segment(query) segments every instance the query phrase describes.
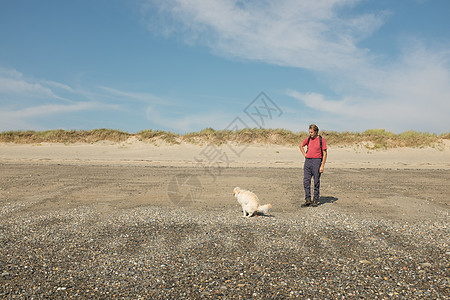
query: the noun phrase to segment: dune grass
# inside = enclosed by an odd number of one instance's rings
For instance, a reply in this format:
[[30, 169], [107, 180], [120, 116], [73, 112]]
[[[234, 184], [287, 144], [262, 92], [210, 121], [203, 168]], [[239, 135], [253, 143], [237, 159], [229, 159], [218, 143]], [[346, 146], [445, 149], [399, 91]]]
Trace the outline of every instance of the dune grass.
[[[294, 132], [284, 129], [272, 129], [248, 128], [236, 131], [224, 130], [215, 130], [210, 127], [197, 132], [192, 132], [182, 135], [168, 131], [159, 130], [155, 131], [151, 129], [141, 131], [135, 134], [109, 129], [97, 129], [85, 131], [69, 130], [25, 131], [10, 131], [0, 132], [0, 142], [22, 144], [45, 143], [94, 143], [102, 141], [123, 142], [132, 137], [144, 142], [154, 142], [163, 141], [169, 144], [179, 144], [183, 142], [195, 144], [206, 144], [210, 143], [218, 145], [224, 144], [229, 142], [233, 143], [248, 144], [255, 143], [281, 145], [298, 145], [308, 136], [308, 132]], [[434, 147], [440, 144], [445, 139], [450, 139], [450, 133], [438, 135], [413, 131], [408, 131], [398, 134], [382, 129], [372, 129], [361, 132], [349, 132], [321, 131], [320, 134], [326, 139], [328, 144], [337, 146], [354, 145], [362, 145], [370, 149], [384, 149], [402, 147]]]
[[92, 143], [102, 141], [122, 142], [127, 140], [133, 134], [131, 134], [117, 130], [107, 129], [96, 129], [87, 131], [67, 130], [60, 130], [36, 131], [6, 131], [0, 133], [0, 142], [15, 143], [21, 144], [38, 143], [48, 142], [49, 143]]
[[328, 144], [339, 145], [350, 145], [361, 144], [370, 149], [382, 149], [402, 147], [432, 147], [437, 145], [444, 139], [449, 139], [449, 134], [438, 135], [429, 133], [425, 133], [413, 131], [408, 131], [398, 134], [382, 129], [370, 129], [361, 133], [357, 132], [329, 132], [325, 131], [321, 133], [327, 140]]

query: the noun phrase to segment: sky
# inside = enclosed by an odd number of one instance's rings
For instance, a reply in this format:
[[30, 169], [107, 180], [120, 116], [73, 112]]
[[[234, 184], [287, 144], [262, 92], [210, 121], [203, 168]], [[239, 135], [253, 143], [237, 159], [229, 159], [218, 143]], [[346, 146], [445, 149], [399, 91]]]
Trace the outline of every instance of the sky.
[[205, 129], [282, 128], [296, 132], [308, 130], [309, 124], [316, 123], [321, 130], [358, 132], [381, 128], [397, 133], [410, 130], [440, 134], [450, 132], [450, 0], [272, 0], [39, 0], [0, 0], [0, 131], [19, 130], [87, 130], [99, 128], [116, 129], [132, 133], [147, 129], [172, 131], [181, 134]]

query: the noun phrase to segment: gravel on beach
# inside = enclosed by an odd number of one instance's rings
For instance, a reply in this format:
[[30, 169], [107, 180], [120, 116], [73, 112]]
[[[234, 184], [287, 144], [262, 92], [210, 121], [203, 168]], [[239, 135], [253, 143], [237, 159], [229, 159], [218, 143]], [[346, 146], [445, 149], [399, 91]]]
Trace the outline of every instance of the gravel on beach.
[[[410, 220], [383, 217], [350, 211], [338, 201], [323, 203], [315, 208], [279, 210], [275, 209], [267, 215], [243, 219], [238, 203], [223, 207], [215, 207], [138, 204], [131, 207], [112, 207], [106, 210], [97, 204], [91, 204], [87, 201], [74, 206], [58, 208], [58, 197], [54, 196], [54, 206], [33, 211], [35, 202], [4, 195], [18, 187], [3, 175], [0, 208], [0, 297], [8, 299], [21, 298], [113, 298], [192, 299], [203, 298], [226, 299], [252, 298], [349, 299], [363, 298], [374, 299], [448, 299], [450, 294], [450, 260], [448, 207], [442, 206], [431, 219]], [[329, 175], [331, 184], [340, 180]], [[279, 173], [292, 171], [272, 170]]]

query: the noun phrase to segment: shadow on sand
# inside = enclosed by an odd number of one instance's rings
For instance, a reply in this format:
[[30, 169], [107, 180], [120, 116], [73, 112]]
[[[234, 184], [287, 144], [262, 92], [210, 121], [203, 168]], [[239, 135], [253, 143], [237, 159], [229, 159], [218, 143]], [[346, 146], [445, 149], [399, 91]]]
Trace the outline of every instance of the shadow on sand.
[[265, 214], [261, 212], [256, 212], [249, 218], [259, 217], [274, 218], [275, 216], [271, 214]]
[[326, 196], [324, 197], [320, 197], [318, 203], [319, 206], [327, 203], [333, 203], [339, 200], [338, 199], [338, 198], [330, 196]]

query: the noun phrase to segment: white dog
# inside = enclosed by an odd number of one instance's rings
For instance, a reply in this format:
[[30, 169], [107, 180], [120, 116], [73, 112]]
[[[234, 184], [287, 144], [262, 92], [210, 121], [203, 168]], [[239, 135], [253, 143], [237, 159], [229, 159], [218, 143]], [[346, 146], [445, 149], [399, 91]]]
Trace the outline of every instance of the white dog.
[[267, 214], [268, 210], [273, 206], [271, 204], [261, 205], [259, 200], [257, 196], [253, 192], [241, 189], [237, 186], [233, 191], [233, 196], [235, 196], [242, 207], [243, 213], [243, 217], [249, 217], [253, 216], [257, 212]]

